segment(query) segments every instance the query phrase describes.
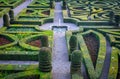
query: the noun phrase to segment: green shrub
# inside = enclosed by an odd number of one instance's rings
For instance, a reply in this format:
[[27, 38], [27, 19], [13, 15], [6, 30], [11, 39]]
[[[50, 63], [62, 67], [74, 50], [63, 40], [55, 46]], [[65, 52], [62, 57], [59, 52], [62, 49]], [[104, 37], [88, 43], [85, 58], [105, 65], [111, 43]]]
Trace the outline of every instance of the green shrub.
[[71, 56], [71, 73], [80, 73], [81, 75], [81, 67], [80, 69], [82, 60], [82, 55], [81, 51], [77, 50], [73, 51], [73, 52]]
[[1, 18], [4, 14], [9, 12], [10, 8], [1, 8], [2, 10], [0, 12], [0, 16]]
[[70, 49], [71, 54], [74, 50], [76, 50], [78, 45], [76, 44], [78, 44], [77, 39], [78, 38], [74, 35], [72, 35], [69, 41]]
[[3, 23], [4, 26], [9, 27], [10, 25], [9, 18], [7, 14], [4, 14], [3, 19], [4, 25]]
[[110, 22], [113, 22], [114, 17], [114, 13], [115, 12], [111, 11], [109, 13]]
[[10, 21], [14, 21], [14, 11], [11, 9], [9, 12]]
[[[80, 45], [79, 46], [81, 47], [79, 47], [83, 53], [84, 62], [88, 75], [90, 79], [99, 79], [101, 74], [102, 74], [102, 70], [104, 65], [104, 63], [106, 52], [106, 41], [104, 36], [98, 32], [97, 32], [90, 30], [86, 32], [81, 34], [77, 34], [78, 41]], [[93, 33], [97, 36], [99, 40], [99, 45], [100, 43], [99, 48], [97, 60], [96, 67], [94, 68], [92, 61], [90, 57], [89, 52], [86, 45], [84, 40], [82, 36], [83, 35], [88, 34], [89, 33]]]
[[50, 72], [52, 68], [51, 62], [52, 58], [51, 53], [51, 49], [46, 47], [42, 47], [44, 48], [41, 48], [38, 56], [39, 62], [39, 70], [43, 72]]
[[43, 36], [41, 37], [42, 47], [49, 47], [49, 45], [48, 36]]
[[120, 16], [120, 15], [115, 15], [115, 22], [116, 26], [119, 26]]
[[111, 60], [110, 59], [111, 63], [110, 61], [110, 66], [109, 70], [108, 79], [117, 79], [118, 67], [118, 57], [119, 49], [115, 47], [112, 47]]

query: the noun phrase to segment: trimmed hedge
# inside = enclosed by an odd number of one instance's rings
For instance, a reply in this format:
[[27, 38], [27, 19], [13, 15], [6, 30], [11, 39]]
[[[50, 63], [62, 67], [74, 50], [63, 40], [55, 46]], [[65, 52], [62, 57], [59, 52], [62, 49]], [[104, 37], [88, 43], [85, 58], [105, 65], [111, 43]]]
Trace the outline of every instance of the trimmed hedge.
[[39, 61], [39, 70], [42, 72], [50, 72], [52, 69], [52, 62], [51, 64], [52, 58], [51, 49], [47, 47], [42, 47], [40, 50], [38, 57]]
[[0, 33], [0, 35], [4, 36], [6, 38], [12, 42], [9, 44], [7, 44], [0, 46], [0, 50], [1, 49], [11, 46], [15, 45], [19, 42], [18, 41], [17, 37], [11, 34], [4, 34]]
[[1, 64], [0, 67], [0, 71], [6, 71], [17, 72], [15, 71], [19, 72], [17, 71], [23, 71], [28, 70], [26, 71], [30, 70], [33, 70], [38, 69], [38, 64], [25, 65], [18, 65], [6, 64], [8, 65], [4, 64]]
[[95, 70], [94, 67], [90, 58], [88, 50], [86, 45], [85, 44], [83, 37], [79, 34], [77, 35], [78, 37], [79, 42], [81, 50], [83, 53], [84, 62], [88, 73], [90, 79], [93, 79], [100, 78], [100, 74], [101, 75], [104, 63], [106, 52], [106, 41], [103, 35], [97, 32], [90, 30], [91, 31], [86, 31], [88, 32], [81, 34], [83, 35], [91, 32], [98, 36], [99, 38], [100, 44], [99, 48], [97, 61]]
[[8, 4], [6, 5], [1, 5], [0, 8], [12, 8], [12, 9], [16, 7], [25, 1], [26, 0], [18, 0], [13, 4], [6, 3]]
[[[41, 38], [39, 39], [42, 39], [41, 42], [42, 43], [44, 43], [45, 38], [43, 38], [45, 36], [41, 34], [37, 34], [39, 35], [33, 35], [25, 38], [19, 41], [19, 45], [24, 48], [26, 49], [33, 50], [37, 51], [41, 49], [40, 48], [33, 46], [32, 46], [28, 44], [27, 43], [33, 40]], [[47, 45], [48, 47], [48, 42]], [[46, 44], [41, 44], [44, 45]]]
[[111, 60], [110, 66], [109, 70], [108, 79], [116, 79], [117, 78], [118, 68], [118, 54], [120, 50], [118, 48], [112, 47]]
[[10, 25], [9, 16], [6, 14], [4, 14], [3, 17], [3, 21], [4, 23], [2, 24], [6, 27], [9, 27]]
[[13, 21], [12, 24], [18, 24], [31, 25], [41, 25], [41, 21], [22, 21], [16, 20], [18, 21]]
[[42, 72], [37, 71], [39, 70], [32, 70], [30, 71], [26, 71], [12, 74], [5, 77], [3, 78], [6, 79], [20, 79], [25, 77], [35, 75], [33, 76], [38, 75], [39, 75], [40, 79], [52, 79], [52, 78], [51, 74], [52, 76], [51, 72], [46, 72], [48, 73]]
[[17, 60], [21, 61], [19, 60], [24, 61], [38, 61], [38, 53], [40, 52], [36, 51], [5, 51], [7, 52], [0, 51], [0, 60]]
[[49, 0], [43, 1], [44, 0], [38, 1], [40, 0], [35, 0], [28, 6], [26, 7], [29, 8], [50, 8], [50, 4], [49, 6], [50, 2]]
[[82, 52], [80, 50], [76, 50], [74, 51], [73, 52], [71, 58], [71, 68], [70, 66], [71, 70], [70, 74], [71, 72], [71, 79], [83, 79], [82, 75], [81, 74], [81, 70], [82, 56]]
[[64, 22], [67, 23], [72, 23], [77, 25], [78, 27], [79, 23], [79, 20], [74, 18], [64, 18]]
[[107, 26], [109, 26], [110, 24], [110, 26], [115, 24], [113, 23], [109, 23], [109, 21], [81, 21], [80, 20], [79, 25], [88, 26], [104, 26], [102, 25]]
[[11, 9], [9, 12], [10, 21], [12, 21], [10, 22], [14, 21], [14, 11]]
[[41, 22], [42, 25], [48, 23], [53, 23], [53, 18], [45, 18], [40, 20], [42, 20], [42, 24]]
[[71, 56], [69, 43], [69, 40], [72, 35], [72, 32], [70, 31], [66, 31], [65, 35], [67, 44], [68, 53], [69, 57], [69, 62], [71, 58], [70, 59]]
[[0, 17], [1, 17], [5, 14], [9, 12], [10, 9], [8, 8], [0, 8], [4, 10], [0, 11]]
[[78, 46], [78, 41], [76, 36], [74, 35], [73, 34], [70, 38], [69, 42], [70, 50], [71, 55], [73, 51], [76, 50], [77, 50]]

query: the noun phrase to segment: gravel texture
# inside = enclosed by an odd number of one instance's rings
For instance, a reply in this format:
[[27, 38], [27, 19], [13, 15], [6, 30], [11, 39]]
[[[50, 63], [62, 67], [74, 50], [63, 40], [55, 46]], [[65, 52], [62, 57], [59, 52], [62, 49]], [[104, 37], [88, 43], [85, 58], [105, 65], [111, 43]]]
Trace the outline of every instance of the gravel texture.
[[59, 30], [55, 30], [54, 33], [54, 41], [53, 54], [52, 65], [53, 69], [52, 70], [53, 75], [53, 79], [70, 79], [70, 62], [68, 60], [68, 53], [66, 43], [65, 36], [65, 32], [61, 31], [60, 32], [60, 28]]

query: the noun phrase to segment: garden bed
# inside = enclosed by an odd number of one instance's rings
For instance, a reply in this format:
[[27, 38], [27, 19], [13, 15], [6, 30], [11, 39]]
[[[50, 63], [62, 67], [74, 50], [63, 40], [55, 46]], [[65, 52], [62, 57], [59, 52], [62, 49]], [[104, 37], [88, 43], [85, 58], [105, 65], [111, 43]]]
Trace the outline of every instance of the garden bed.
[[1, 35], [0, 36], [0, 46], [11, 43], [11, 41], [5, 37]]
[[89, 53], [91, 57], [92, 61], [94, 65], [94, 67], [95, 67], [98, 54], [99, 45], [99, 41], [93, 33], [89, 33], [91, 34], [84, 35], [84, 39], [86, 44], [89, 51]]

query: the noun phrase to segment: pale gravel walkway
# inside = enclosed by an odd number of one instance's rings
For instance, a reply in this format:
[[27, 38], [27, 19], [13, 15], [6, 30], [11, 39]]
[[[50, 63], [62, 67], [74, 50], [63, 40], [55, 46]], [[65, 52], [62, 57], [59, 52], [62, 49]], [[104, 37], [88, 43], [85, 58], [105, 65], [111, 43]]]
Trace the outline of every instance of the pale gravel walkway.
[[[20, 5], [13, 9], [14, 13], [15, 16], [25, 8], [34, 0], [29, 1], [27, 0]], [[3, 17], [1, 17], [0, 20], [0, 29], [3, 25]]]
[[38, 61], [10, 61], [12, 60], [5, 61], [1, 61], [0, 59], [0, 64], [4, 64], [5, 65], [9, 64], [16, 65], [29, 65], [34, 64], [38, 64]]
[[68, 53], [66, 44], [65, 35], [65, 31], [62, 31], [61, 33], [60, 29], [56, 29], [58, 30], [54, 31], [54, 43], [53, 52], [52, 67], [53, 67], [52, 71], [53, 75], [53, 79], [70, 79], [70, 62], [68, 60]]
[[[59, 23], [60, 26], [67, 26], [68, 30], [79, 30], [79, 26], [78, 28], [75, 24], [69, 23]], [[46, 24], [45, 24], [41, 26], [40, 25], [40, 29], [45, 30], [52, 30], [52, 26], [58, 26], [58, 24], [56, 23], [48, 23]]]

